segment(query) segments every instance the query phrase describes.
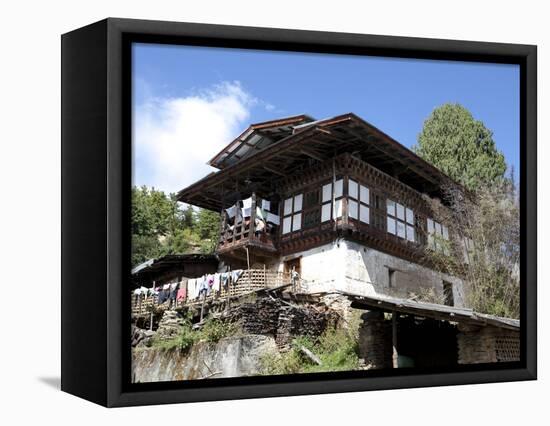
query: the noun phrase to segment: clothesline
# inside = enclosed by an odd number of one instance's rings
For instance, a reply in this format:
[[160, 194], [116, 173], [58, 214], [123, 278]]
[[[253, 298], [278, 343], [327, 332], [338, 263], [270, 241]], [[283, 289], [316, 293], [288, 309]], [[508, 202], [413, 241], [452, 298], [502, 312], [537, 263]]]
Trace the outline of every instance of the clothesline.
[[206, 297], [212, 294], [221, 292], [222, 288], [227, 289], [230, 284], [235, 285], [242, 274], [244, 270], [235, 270], [222, 273], [206, 274], [199, 278], [185, 279], [164, 284], [160, 286], [149, 288], [143, 286], [133, 291], [134, 297], [139, 298], [157, 297], [157, 303], [162, 304], [168, 301], [171, 303], [198, 299], [202, 297]]
[[[236, 223], [241, 223], [246, 218], [251, 217], [251, 211], [252, 199], [248, 198], [237, 202], [237, 203], [231, 207], [225, 210], [229, 219], [234, 221]], [[278, 215], [270, 212], [271, 205], [270, 201], [266, 200], [260, 199], [256, 207], [256, 220], [274, 224], [275, 225], [280, 225], [280, 219]]]

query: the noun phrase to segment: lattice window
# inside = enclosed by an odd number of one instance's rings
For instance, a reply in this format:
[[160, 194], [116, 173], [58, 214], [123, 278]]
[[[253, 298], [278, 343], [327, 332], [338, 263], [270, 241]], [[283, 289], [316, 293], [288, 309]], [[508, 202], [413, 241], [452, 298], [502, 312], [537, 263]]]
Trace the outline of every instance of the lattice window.
[[373, 192], [375, 191], [371, 191], [371, 219], [371, 226], [378, 229], [382, 230], [386, 230], [386, 208], [385, 199], [379, 194]]
[[283, 220], [282, 233], [285, 234], [296, 231], [300, 230], [302, 225], [302, 214], [303, 194], [298, 194], [293, 197], [288, 198], [284, 200], [283, 209]]
[[500, 337], [496, 338], [496, 357], [498, 362], [505, 362], [520, 361], [520, 342], [519, 337], [509, 336], [504, 337]]
[[332, 207], [333, 184], [329, 183], [322, 186], [322, 198], [321, 217], [321, 221], [324, 222], [328, 221], [331, 219], [338, 218], [342, 216], [342, 209], [343, 187], [343, 179], [339, 179], [335, 181], [334, 190], [334, 210]]
[[321, 209], [320, 196], [321, 188], [316, 188], [316, 189], [309, 191], [304, 194], [303, 211], [303, 229], [310, 228], [316, 226], [320, 223]]
[[449, 232], [447, 226], [443, 225], [440, 223], [430, 218], [427, 218], [427, 223], [428, 243], [429, 247], [435, 250], [441, 251], [448, 254], [448, 249], [447, 245], [444, 241], [449, 241]]
[[350, 179], [348, 180], [348, 195], [349, 199], [348, 203], [349, 217], [356, 220], [369, 224], [370, 222], [370, 211], [369, 207], [370, 201], [369, 188]]
[[401, 204], [388, 199], [386, 203], [387, 217], [387, 232], [412, 242], [416, 241], [415, 234], [415, 220], [413, 210]]

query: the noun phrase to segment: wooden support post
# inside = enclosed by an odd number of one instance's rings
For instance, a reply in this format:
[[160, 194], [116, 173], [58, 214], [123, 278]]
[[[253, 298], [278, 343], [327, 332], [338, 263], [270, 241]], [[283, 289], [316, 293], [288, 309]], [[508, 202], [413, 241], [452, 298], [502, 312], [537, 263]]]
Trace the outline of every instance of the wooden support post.
[[[154, 302], [154, 298], [153, 294], [155, 294], [152, 292], [151, 308], [150, 322], [150, 326], [149, 328], [151, 332], [153, 329], [153, 322], [154, 314], [153, 316]], [[156, 286], [156, 282], [154, 280], [153, 282], [153, 286], [152, 288], [154, 292]]]
[[222, 205], [221, 214], [222, 219], [221, 222], [221, 226], [220, 233], [218, 241], [218, 247], [220, 244], [220, 242], [223, 243], [225, 239], [226, 230], [227, 224], [227, 215]]
[[230, 265], [227, 269], [227, 271], [229, 274], [227, 281], [226, 294], [226, 310], [228, 310], [230, 306], [230, 290], [232, 282], [231, 266], [230, 268]]
[[249, 239], [251, 239], [255, 238], [255, 229], [256, 207], [256, 193], [252, 191], [251, 200], [251, 208], [249, 222]]
[[250, 265], [249, 248], [247, 247], [245, 247], [247, 256], [247, 264], [248, 280], [249, 292], [251, 289], [251, 274]]
[[348, 208], [349, 202], [349, 178], [346, 176], [343, 181], [343, 197], [341, 201], [342, 203], [342, 221], [344, 224], [348, 224], [349, 206]]
[[392, 311], [392, 367], [394, 368], [398, 368], [398, 363], [397, 342], [397, 317], [398, 315], [396, 311]]
[[331, 213], [334, 227], [334, 231], [336, 231], [337, 227], [336, 208], [335, 193], [336, 179], [336, 170], [335, 159], [333, 159], [333, 167], [332, 192], [331, 196], [332, 206]]

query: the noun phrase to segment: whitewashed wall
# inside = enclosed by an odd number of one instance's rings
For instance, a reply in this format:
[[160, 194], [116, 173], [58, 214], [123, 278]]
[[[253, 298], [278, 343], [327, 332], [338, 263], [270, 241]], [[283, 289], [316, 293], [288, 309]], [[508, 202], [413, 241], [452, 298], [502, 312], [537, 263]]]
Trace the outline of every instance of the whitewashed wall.
[[[462, 280], [376, 250], [354, 242], [343, 240], [339, 240], [333, 243], [285, 257], [271, 267], [282, 271], [284, 267], [284, 262], [301, 256], [301, 277], [309, 292], [314, 292], [340, 290], [365, 295], [379, 294], [400, 297], [409, 297], [411, 293], [417, 294], [424, 289], [433, 288], [437, 295], [443, 295], [443, 280], [453, 284], [453, 296], [455, 306], [463, 307], [465, 303], [464, 286]], [[395, 286], [390, 289], [388, 268], [395, 271]]]

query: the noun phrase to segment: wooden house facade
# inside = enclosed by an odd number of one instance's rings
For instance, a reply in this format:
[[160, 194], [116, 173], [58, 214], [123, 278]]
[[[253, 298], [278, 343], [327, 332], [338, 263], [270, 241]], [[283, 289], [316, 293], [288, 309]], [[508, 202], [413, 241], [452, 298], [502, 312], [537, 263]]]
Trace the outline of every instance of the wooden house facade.
[[381, 131], [352, 113], [318, 121], [303, 115], [252, 125], [213, 158], [209, 163], [218, 170], [179, 192], [177, 200], [221, 213], [220, 234], [216, 253], [225, 264], [235, 268], [263, 264], [268, 269], [282, 271], [297, 271], [305, 288], [310, 292], [345, 291], [357, 294], [384, 294], [401, 297], [429, 289], [444, 297], [446, 304], [463, 306], [465, 289], [462, 280], [432, 268], [426, 258], [426, 247], [438, 250], [437, 241], [450, 240], [449, 229], [432, 209], [431, 199], [443, 199], [445, 187], [456, 185], [450, 178]]

